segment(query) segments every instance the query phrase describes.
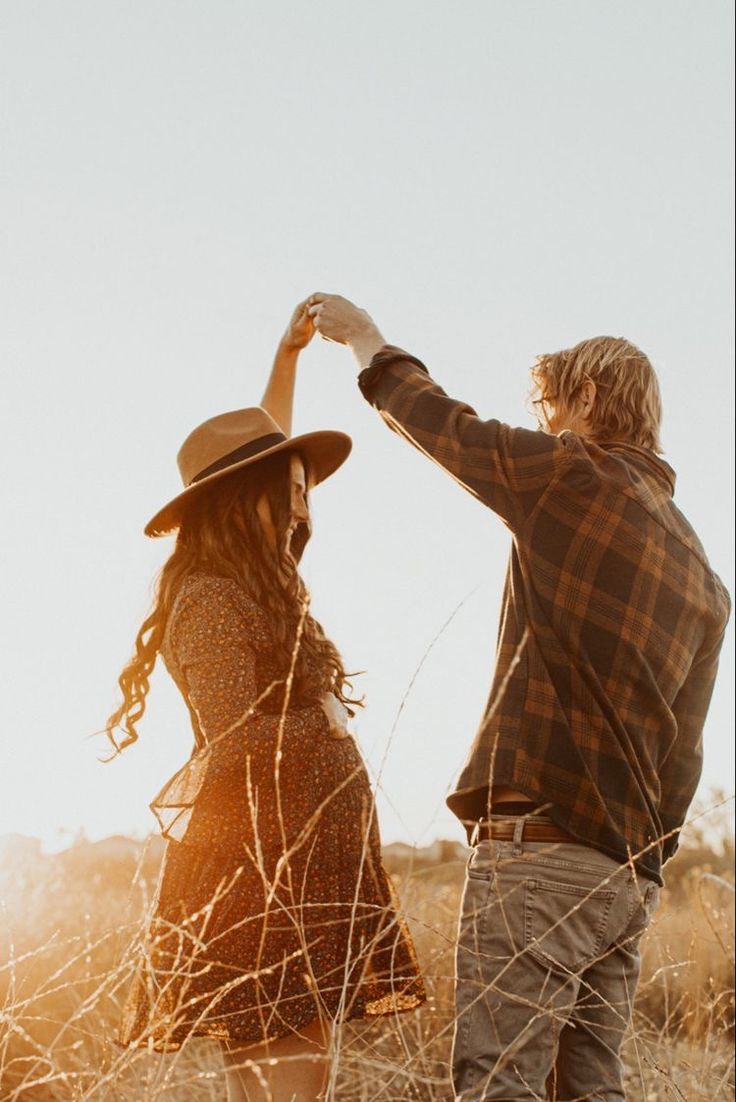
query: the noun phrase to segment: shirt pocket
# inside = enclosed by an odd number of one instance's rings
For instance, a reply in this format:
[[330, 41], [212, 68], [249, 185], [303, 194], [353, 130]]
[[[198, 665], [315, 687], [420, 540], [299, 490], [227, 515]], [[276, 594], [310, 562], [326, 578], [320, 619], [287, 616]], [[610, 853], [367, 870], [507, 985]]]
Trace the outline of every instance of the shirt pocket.
[[541, 879], [531, 879], [524, 882], [524, 928], [526, 952], [540, 963], [556, 972], [571, 976], [576, 975], [595, 960], [601, 950], [611, 908], [617, 894], [615, 889], [590, 889], [584, 886]]

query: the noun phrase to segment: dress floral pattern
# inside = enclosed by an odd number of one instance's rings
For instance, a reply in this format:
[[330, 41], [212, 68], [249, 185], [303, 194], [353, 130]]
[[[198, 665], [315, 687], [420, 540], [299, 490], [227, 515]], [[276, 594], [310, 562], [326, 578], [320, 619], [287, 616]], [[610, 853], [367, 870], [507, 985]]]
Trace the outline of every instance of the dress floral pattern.
[[184, 583], [170, 615], [162, 655], [192, 714], [198, 741], [205, 744], [206, 766], [182, 834], [170, 833], [152, 923], [140, 946], [140, 961], [124, 1010], [119, 1039], [124, 1044], [146, 1044], [158, 1050], [174, 1049], [195, 1034], [238, 1044], [255, 1043], [288, 1035], [320, 1017], [343, 1021], [417, 1008], [426, 998], [410, 934], [397, 910], [392, 885], [382, 865], [374, 803], [366, 771], [353, 738], [330, 738], [327, 718], [320, 706], [283, 708], [283, 680], [274, 673], [268, 616], [234, 581], [200, 574]]

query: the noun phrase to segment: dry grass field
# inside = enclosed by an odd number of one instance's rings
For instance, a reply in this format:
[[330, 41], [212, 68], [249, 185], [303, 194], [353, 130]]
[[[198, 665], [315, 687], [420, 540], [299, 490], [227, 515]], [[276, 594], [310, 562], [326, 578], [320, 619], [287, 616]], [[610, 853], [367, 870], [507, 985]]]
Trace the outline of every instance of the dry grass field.
[[[226, 1095], [217, 1043], [199, 1039], [168, 1056], [122, 1050], [113, 1043], [116, 1023], [133, 967], [131, 948], [153, 896], [161, 853], [159, 838], [143, 846], [124, 838], [93, 844], [81, 841], [59, 855], [44, 856], [31, 840], [9, 837], [0, 843], [0, 1100], [12, 1102], [223, 1102]], [[668, 887], [643, 949], [644, 971], [625, 1051], [630, 1099], [639, 1102], [677, 1100], [717, 1102], [733, 1098], [733, 847], [729, 804], [722, 804], [687, 830], [679, 853], [668, 868]], [[431, 996], [419, 1013], [343, 1029], [330, 1093], [333, 1102], [392, 1102], [403, 1098], [435, 1102], [451, 1098], [448, 1069], [452, 1021], [453, 940], [464, 867], [463, 848], [446, 842], [424, 851], [389, 846], [385, 856], [413, 930]]]

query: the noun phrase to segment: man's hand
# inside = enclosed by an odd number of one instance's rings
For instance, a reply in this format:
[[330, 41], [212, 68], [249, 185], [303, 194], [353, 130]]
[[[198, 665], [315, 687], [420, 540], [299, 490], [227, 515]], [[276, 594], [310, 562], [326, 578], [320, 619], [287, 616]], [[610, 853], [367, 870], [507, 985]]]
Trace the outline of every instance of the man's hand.
[[315, 325], [309, 309], [312, 301], [311, 297], [297, 305], [292, 315], [281, 342], [282, 347], [286, 350], [290, 349], [298, 351], [304, 348], [311, 340], [315, 332]]
[[329, 692], [324, 694], [322, 701], [322, 707], [327, 717], [329, 724], [329, 733], [332, 738], [339, 739], [345, 738], [349, 733], [347, 729], [348, 714], [347, 710], [340, 700], [332, 693]]
[[319, 332], [325, 339], [345, 344], [351, 344], [354, 338], [370, 328], [376, 328], [368, 313], [341, 296], [315, 293], [307, 300], [310, 302], [309, 311]]
[[341, 296], [315, 293], [310, 298], [309, 312], [319, 333], [324, 339], [349, 345], [352, 349], [362, 367], [368, 366], [373, 356], [387, 342], [368, 313]]

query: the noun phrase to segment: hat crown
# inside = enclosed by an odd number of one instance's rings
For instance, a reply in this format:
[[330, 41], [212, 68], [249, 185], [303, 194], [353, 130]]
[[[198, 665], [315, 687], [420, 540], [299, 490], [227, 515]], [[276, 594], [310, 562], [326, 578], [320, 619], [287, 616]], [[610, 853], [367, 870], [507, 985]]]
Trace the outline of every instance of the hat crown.
[[247, 456], [253, 456], [287, 439], [277, 423], [265, 410], [258, 406], [222, 413], [207, 420], [195, 428], [184, 441], [177, 455], [177, 463], [184, 488], [188, 487], [215, 469], [222, 469], [228, 466], [228, 456], [235, 463]]

